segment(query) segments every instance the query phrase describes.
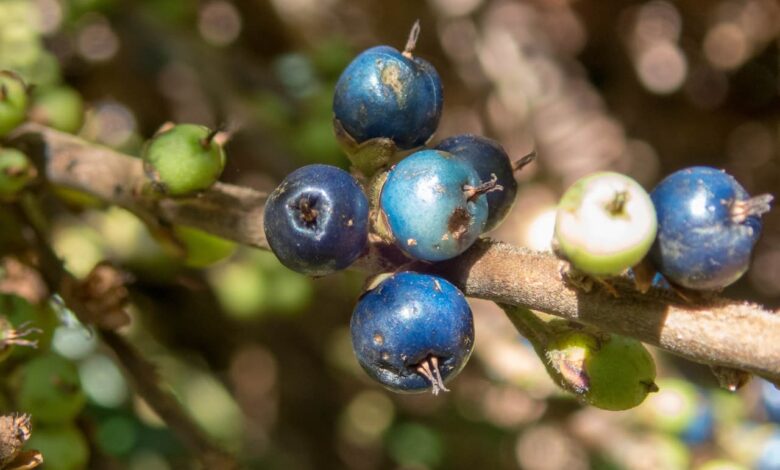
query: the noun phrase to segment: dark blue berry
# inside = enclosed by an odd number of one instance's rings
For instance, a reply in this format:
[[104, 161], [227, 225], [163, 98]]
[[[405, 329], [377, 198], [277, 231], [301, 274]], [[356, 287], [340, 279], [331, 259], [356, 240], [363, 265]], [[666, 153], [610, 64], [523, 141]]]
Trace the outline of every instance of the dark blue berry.
[[407, 157], [390, 170], [380, 196], [381, 211], [399, 247], [413, 258], [429, 261], [439, 261], [455, 257], [467, 249], [483, 231], [487, 219], [488, 207], [484, 192], [498, 188], [493, 181], [483, 185], [474, 168], [464, 160], [448, 153], [435, 150], [421, 150]]
[[498, 185], [502, 187], [503, 191], [494, 191], [487, 194], [488, 210], [489, 210], [487, 222], [484, 231], [488, 231], [498, 226], [510, 211], [514, 203], [517, 191], [517, 185], [514, 175], [514, 168], [506, 152], [499, 143], [487, 138], [469, 134], [465, 134], [446, 138], [436, 148], [443, 151], [451, 153], [468, 161], [474, 168], [482, 181], [488, 181], [495, 177]]
[[353, 313], [351, 321], [351, 332], [353, 347], [359, 363], [370, 376], [392, 391], [403, 392], [417, 392], [432, 390], [434, 394], [446, 389], [444, 383], [458, 374], [467, 361], [472, 351], [474, 340], [473, 317], [467, 301], [460, 290], [446, 280], [435, 276], [410, 272], [400, 272], [386, 279], [360, 299]]
[[737, 280], [748, 268], [752, 250], [760, 235], [762, 225], [760, 216], [768, 210], [772, 198], [768, 194], [751, 198], [735, 179], [721, 170], [707, 167], [692, 167], [671, 174], [658, 184], [651, 194], [658, 218], [658, 235], [651, 252], [652, 260], [659, 271], [671, 282], [691, 289], [708, 290], [724, 288]]
[[264, 220], [266, 238], [272, 250], [280, 261], [288, 268], [307, 275], [321, 276], [347, 267], [359, 257], [365, 248], [368, 234], [368, 202], [358, 182], [347, 172], [332, 166], [316, 164], [300, 168], [292, 173], [271, 193], [266, 204]]
[[358, 144], [376, 138], [390, 138], [399, 149], [409, 149], [423, 145], [434, 133], [438, 125], [443, 105], [443, 95], [441, 81], [434, 67], [426, 61], [411, 55], [419, 28], [416, 24], [412, 32], [409, 43], [403, 53], [389, 46], [377, 46], [364, 51], [353, 60], [343, 72], [337, 83], [334, 95], [333, 107], [335, 118]]

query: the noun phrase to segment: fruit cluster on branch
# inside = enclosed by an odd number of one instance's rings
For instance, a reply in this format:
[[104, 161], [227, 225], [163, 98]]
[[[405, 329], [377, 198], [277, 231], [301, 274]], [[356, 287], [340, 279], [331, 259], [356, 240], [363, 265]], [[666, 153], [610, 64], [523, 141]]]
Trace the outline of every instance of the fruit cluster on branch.
[[[483, 239], [461, 256], [437, 265], [434, 270], [451, 281], [469, 296], [530, 308], [595, 326], [603, 330], [629, 336], [698, 362], [746, 370], [780, 384], [780, 316], [758, 305], [716, 297], [690, 305], [655, 288], [644, 294], [637, 293], [627, 280], [615, 282], [615, 287], [620, 296], [616, 298], [598, 289], [590, 293], [578, 291], [564, 281], [560, 269], [565, 263], [549, 253], [541, 253]], [[82, 191], [135, 212], [145, 220], [154, 220], [163, 225], [189, 225], [246, 245], [264, 249], [269, 249], [264, 233], [263, 214], [267, 195], [253, 189], [218, 183], [196, 196], [156, 201], [149, 201], [140, 190], [146, 180], [140, 160], [38, 124], [26, 124], [15, 131], [14, 144], [41, 162], [49, 182]], [[375, 242], [352, 267], [368, 273], [383, 272], [406, 260], [394, 247]]]

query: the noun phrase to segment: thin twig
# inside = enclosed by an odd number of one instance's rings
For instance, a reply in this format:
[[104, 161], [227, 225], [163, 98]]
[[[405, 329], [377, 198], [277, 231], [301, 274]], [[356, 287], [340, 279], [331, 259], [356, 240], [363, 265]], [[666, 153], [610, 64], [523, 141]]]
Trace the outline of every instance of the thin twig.
[[[108, 330], [99, 330], [103, 342], [113, 351], [119, 361], [123, 365], [137, 392], [167, 424], [187, 448], [191, 450], [203, 464], [205, 468], [225, 470], [237, 469], [238, 465], [232, 457], [214, 445], [198, 426], [185, 412], [173, 396], [162, 388], [154, 366], [142, 356], [140, 352], [114, 331]], [[51, 291], [59, 294], [68, 308], [84, 323], [100, 314], [88, 311], [88, 306], [72, 293], [79, 280], [67, 271], [48, 243], [46, 234], [41, 226], [30, 214], [32, 199], [26, 198], [24, 206], [18, 212], [21, 218], [27, 222], [30, 237], [39, 254], [38, 267], [45, 282]]]
[[[658, 290], [651, 290], [646, 294], [637, 293], [627, 280], [614, 282], [618, 299], [598, 289], [590, 293], [584, 293], [565, 282], [560, 273], [563, 263], [554, 256], [483, 239], [459, 257], [427, 268], [448, 278], [461, 288], [466, 295], [529, 308], [592, 325], [602, 330], [632, 337], [697, 362], [750, 371], [780, 384], [780, 317], [758, 305], [717, 297], [700, 304], [681, 304], [679, 300]], [[140, 160], [39, 125], [27, 124], [17, 131], [14, 143], [38, 159], [47, 178], [51, 183], [77, 189], [133, 211], [145, 220], [152, 220], [161, 225], [189, 225], [246, 245], [268, 249], [263, 229], [263, 211], [266, 195], [255, 190], [224, 184], [217, 184], [197, 196], [180, 199], [149, 200], [140, 190], [146, 182]], [[394, 247], [375, 242], [353, 268], [370, 273], [390, 270], [404, 263], [404, 259]]]

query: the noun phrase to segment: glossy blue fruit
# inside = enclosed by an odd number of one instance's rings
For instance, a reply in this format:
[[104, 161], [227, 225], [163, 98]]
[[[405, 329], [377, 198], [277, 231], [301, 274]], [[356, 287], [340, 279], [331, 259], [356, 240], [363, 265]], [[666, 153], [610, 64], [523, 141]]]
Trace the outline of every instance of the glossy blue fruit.
[[410, 272], [400, 272], [386, 279], [360, 299], [353, 313], [351, 321], [351, 332], [353, 348], [360, 364], [369, 375], [388, 389], [399, 392], [446, 391], [444, 384], [458, 374], [469, 358], [473, 348], [474, 340], [473, 317], [467, 301], [460, 290], [446, 280], [435, 276]]
[[487, 194], [488, 210], [489, 210], [487, 222], [484, 230], [488, 231], [498, 226], [504, 219], [514, 204], [517, 191], [517, 183], [514, 177], [514, 168], [506, 152], [499, 143], [487, 138], [470, 134], [464, 134], [446, 138], [436, 148], [443, 151], [451, 153], [468, 161], [474, 167], [481, 181], [488, 181], [495, 176], [497, 184], [502, 187], [503, 191], [494, 191]]
[[691, 167], [674, 173], [662, 180], [650, 194], [656, 209], [658, 220], [658, 235], [651, 252], [652, 259], [657, 269], [671, 282], [691, 289], [712, 290], [726, 287], [741, 277], [748, 268], [752, 250], [760, 235], [762, 225], [760, 216], [769, 209], [771, 196], [765, 195], [752, 198], [733, 177], [718, 169], [706, 167]]
[[333, 107], [335, 118], [358, 144], [376, 138], [390, 138], [399, 149], [409, 149], [423, 145], [434, 133], [438, 125], [443, 105], [443, 94], [441, 81], [434, 67], [425, 60], [411, 56], [411, 51], [400, 52], [390, 46], [377, 46], [364, 51], [349, 64], [338, 80], [334, 94]]
[[312, 276], [321, 276], [345, 268], [358, 258], [365, 248], [368, 234], [368, 201], [357, 181], [349, 173], [332, 166], [316, 164], [302, 167], [288, 175], [280, 185], [271, 193], [266, 204], [264, 220], [265, 232], [270, 247], [282, 264], [295, 271]]
[[390, 170], [380, 196], [380, 208], [398, 246], [413, 258], [428, 261], [441, 261], [457, 256], [471, 246], [484, 229], [488, 213], [488, 205], [480, 179], [473, 167], [463, 160], [448, 153], [434, 150], [423, 150], [410, 155]]

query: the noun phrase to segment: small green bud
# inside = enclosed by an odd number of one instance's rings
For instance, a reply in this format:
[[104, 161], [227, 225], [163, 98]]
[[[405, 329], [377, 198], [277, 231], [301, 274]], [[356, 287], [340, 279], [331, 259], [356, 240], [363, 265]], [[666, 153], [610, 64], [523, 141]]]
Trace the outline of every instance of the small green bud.
[[11, 200], [31, 181], [37, 176], [37, 171], [32, 163], [25, 154], [15, 149], [7, 148], [0, 148], [0, 200]]
[[9, 71], [0, 71], [0, 137], [6, 135], [24, 121], [28, 104], [28, 96], [26, 86], [20, 77], [14, 73]]
[[218, 133], [203, 126], [191, 124], [179, 124], [159, 133], [148, 142], [143, 154], [144, 161], [153, 186], [161, 192], [173, 196], [182, 196], [206, 189], [217, 181], [225, 165], [225, 154], [221, 144], [214, 138]]
[[80, 94], [72, 88], [65, 86], [56, 86], [34, 90], [33, 95], [30, 116], [31, 120], [67, 133], [75, 133], [81, 129], [84, 121], [84, 103]]
[[36, 420], [47, 423], [56, 424], [70, 422], [77, 416], [84, 406], [86, 400], [81, 388], [78, 372], [75, 365], [70, 361], [54, 353], [45, 353], [25, 363], [21, 369], [20, 385], [16, 397], [18, 405], [26, 412], [34, 413]]

